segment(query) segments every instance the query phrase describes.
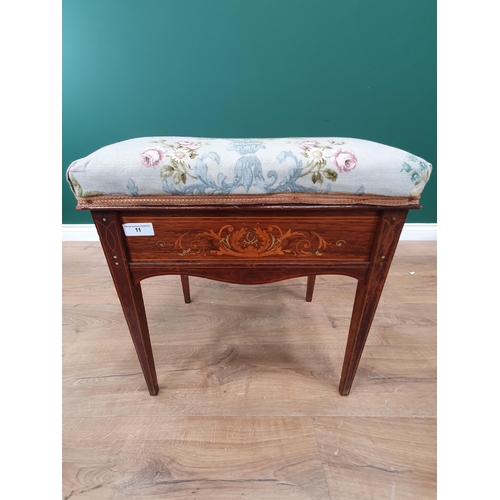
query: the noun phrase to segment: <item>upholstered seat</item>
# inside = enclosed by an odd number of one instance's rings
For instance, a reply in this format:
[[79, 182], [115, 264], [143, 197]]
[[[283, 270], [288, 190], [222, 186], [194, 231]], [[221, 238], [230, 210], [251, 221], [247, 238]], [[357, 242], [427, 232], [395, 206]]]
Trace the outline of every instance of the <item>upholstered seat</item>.
[[419, 196], [429, 178], [432, 167], [428, 162], [403, 150], [370, 141], [350, 138], [323, 137], [259, 139], [219, 139], [184, 137], [143, 137], [124, 141], [106, 146], [71, 164], [67, 172], [68, 181], [78, 201], [79, 208], [149, 205], [262, 204], [299, 203], [311, 204], [365, 204], [397, 206], [418, 204]]

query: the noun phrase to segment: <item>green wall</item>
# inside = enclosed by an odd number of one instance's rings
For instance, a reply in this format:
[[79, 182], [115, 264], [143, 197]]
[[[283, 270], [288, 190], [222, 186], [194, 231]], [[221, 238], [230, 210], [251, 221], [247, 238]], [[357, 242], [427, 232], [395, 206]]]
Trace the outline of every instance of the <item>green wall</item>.
[[[63, 223], [92, 223], [89, 212], [75, 210], [75, 200], [64, 178], [64, 172], [71, 162], [111, 143], [135, 137], [161, 135], [229, 137], [342, 136], [373, 140], [406, 150], [424, 158], [436, 166], [436, 0], [63, 0], [63, 94], [62, 98], [63, 120]], [[408, 222], [436, 223], [436, 169], [421, 199], [423, 210], [410, 212]]]

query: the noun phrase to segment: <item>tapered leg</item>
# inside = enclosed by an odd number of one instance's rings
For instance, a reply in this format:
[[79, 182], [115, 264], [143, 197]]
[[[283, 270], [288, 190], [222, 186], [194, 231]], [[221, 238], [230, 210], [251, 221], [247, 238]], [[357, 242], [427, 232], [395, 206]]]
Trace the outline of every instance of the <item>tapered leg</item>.
[[386, 210], [382, 215], [379, 221], [378, 229], [371, 256], [369, 269], [365, 281], [358, 281], [348, 337], [339, 389], [340, 395], [347, 396], [350, 392], [351, 388], [361, 357], [366, 341], [389, 270], [406, 217], [408, 211], [394, 211]]
[[140, 284], [134, 284], [130, 274], [123, 239], [123, 232], [116, 212], [93, 211], [92, 214], [116, 289], [129, 329], [150, 394], [157, 395], [159, 390], [153, 356], [141, 287]]
[[309, 275], [307, 278], [306, 300], [306, 301], [311, 303], [312, 299], [314, 290], [316, 275]]
[[185, 303], [187, 304], [191, 302], [190, 296], [189, 277], [188, 275], [180, 275], [181, 279], [182, 287], [184, 298]]
[[[373, 287], [373, 283], [367, 286], [362, 281], [358, 281], [348, 337], [339, 389], [340, 394], [344, 396], [349, 395], [364, 347], [380, 296], [380, 293], [375, 296], [369, 293]], [[372, 300], [369, 300], [369, 295], [372, 295]]]

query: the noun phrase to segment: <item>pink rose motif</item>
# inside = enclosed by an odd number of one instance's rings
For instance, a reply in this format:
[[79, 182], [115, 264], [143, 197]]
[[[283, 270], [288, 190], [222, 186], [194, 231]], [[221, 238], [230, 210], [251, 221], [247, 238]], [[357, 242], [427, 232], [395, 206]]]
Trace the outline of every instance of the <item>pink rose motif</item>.
[[337, 168], [339, 172], [348, 172], [353, 170], [356, 166], [357, 162], [357, 158], [352, 152], [344, 150], [338, 150], [333, 152], [331, 156], [331, 160]]
[[141, 162], [144, 166], [148, 167], [157, 168], [163, 161], [167, 152], [162, 148], [157, 147], [155, 148], [147, 148], [141, 153], [142, 158]]
[[320, 144], [316, 141], [302, 141], [299, 145], [300, 148], [304, 150], [314, 147], [319, 145]]
[[177, 143], [180, 147], [185, 148], [192, 150], [200, 149], [201, 145], [188, 141], [178, 141]]

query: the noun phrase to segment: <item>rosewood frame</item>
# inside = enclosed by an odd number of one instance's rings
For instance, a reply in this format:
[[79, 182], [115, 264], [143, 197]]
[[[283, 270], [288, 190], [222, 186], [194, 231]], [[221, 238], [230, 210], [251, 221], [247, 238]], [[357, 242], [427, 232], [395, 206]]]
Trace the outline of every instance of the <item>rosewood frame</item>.
[[[347, 396], [350, 392], [365, 344], [408, 211], [421, 206], [415, 205], [396, 207], [351, 205], [342, 206], [294, 205], [242, 206], [136, 207], [92, 208], [91, 212], [150, 394], [157, 396], [159, 389], [141, 287], [141, 280], [160, 275], [180, 274], [185, 303], [190, 303], [189, 283], [188, 276], [195, 276], [238, 284], [264, 284], [307, 275], [306, 301], [312, 301], [315, 279], [317, 274], [340, 274], [358, 279], [339, 387], [340, 395]], [[251, 229], [258, 226], [260, 220], [265, 220], [270, 234], [274, 227], [294, 225], [290, 220], [303, 220], [307, 217], [307, 231], [326, 241], [327, 236], [349, 234], [350, 240], [337, 245], [347, 247], [346, 254], [335, 248], [328, 254], [310, 249], [311, 242], [301, 242], [302, 247], [309, 250], [301, 254], [282, 248], [283, 238], [276, 238], [278, 250], [271, 255], [243, 253], [239, 256], [225, 254], [214, 236], [210, 236], [210, 250], [184, 259], [189, 251], [179, 252], [178, 243], [185, 232], [184, 224], [199, 224], [200, 235], [216, 234], [211, 227], [219, 221], [222, 228], [227, 228], [230, 221], [239, 221], [240, 226]], [[144, 238], [126, 237], [121, 224], [134, 220], [143, 221], [154, 220], [160, 226], [160, 234]], [[162, 254], [162, 231], [176, 237], [177, 251]], [[374, 227], [368, 237], [361, 224], [358, 232], [352, 221], [362, 222], [366, 219]], [[297, 231], [287, 234], [304, 234]], [[168, 249], [174, 245], [166, 243]]]

